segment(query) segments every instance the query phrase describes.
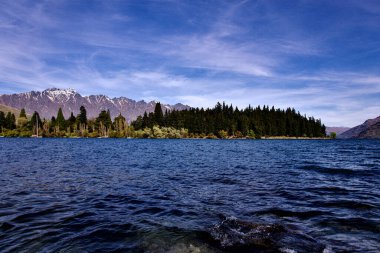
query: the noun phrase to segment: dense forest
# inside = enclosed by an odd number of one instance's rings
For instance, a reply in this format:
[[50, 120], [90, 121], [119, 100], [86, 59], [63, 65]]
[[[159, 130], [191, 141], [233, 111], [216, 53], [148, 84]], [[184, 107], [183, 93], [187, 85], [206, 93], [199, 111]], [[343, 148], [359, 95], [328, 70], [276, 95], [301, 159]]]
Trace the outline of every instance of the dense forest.
[[88, 119], [85, 107], [81, 105], [79, 114], [75, 116], [73, 112], [66, 120], [60, 108], [57, 115], [49, 120], [41, 119], [38, 112], [34, 112], [32, 116], [28, 118], [23, 108], [18, 117], [10, 112], [6, 114], [0, 111], [0, 127], [2, 136], [15, 136], [25, 137], [32, 136], [55, 137], [109, 137], [158, 138], [258, 138], [270, 136], [293, 137], [325, 137], [325, 127], [320, 120], [304, 116], [290, 108], [284, 110], [259, 106], [255, 108], [250, 107], [240, 110], [229, 105], [217, 103], [213, 109], [196, 108], [180, 111], [163, 111], [160, 103], [157, 103], [154, 112], [140, 116], [130, 124], [125, 119], [121, 114], [112, 121], [109, 111], [102, 110], [96, 119]]
[[136, 121], [132, 122], [132, 126], [136, 129], [140, 129], [151, 128], [156, 125], [160, 126], [171, 127], [178, 129], [183, 128], [187, 129], [190, 135], [197, 137], [212, 136], [223, 138], [227, 136], [242, 137], [254, 137], [259, 138], [262, 136], [282, 136], [305, 137], [325, 137], [325, 127], [318, 118], [318, 121], [312, 117], [303, 116], [294, 109], [289, 108], [285, 110], [270, 108], [267, 106], [253, 108], [250, 106], [242, 110], [235, 108], [231, 105], [217, 103], [215, 107], [211, 109], [196, 108], [180, 111], [169, 111], [162, 112], [160, 104], [158, 102], [154, 112], [138, 117]]

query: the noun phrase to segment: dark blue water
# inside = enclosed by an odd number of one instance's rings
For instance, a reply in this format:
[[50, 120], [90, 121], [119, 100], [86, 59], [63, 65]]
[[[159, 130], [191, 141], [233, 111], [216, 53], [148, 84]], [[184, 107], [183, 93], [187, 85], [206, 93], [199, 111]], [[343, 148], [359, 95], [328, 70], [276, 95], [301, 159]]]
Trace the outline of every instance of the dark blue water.
[[0, 138], [0, 252], [380, 252], [380, 141], [355, 140], [351, 141], [281, 140], [159, 140], [95, 139], [14, 139]]

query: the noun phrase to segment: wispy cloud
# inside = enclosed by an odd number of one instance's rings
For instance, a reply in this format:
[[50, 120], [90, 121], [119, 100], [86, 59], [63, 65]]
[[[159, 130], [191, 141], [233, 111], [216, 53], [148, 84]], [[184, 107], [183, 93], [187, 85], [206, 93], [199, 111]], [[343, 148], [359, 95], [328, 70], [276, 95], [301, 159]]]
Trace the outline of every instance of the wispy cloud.
[[352, 126], [379, 114], [380, 100], [380, 78], [377, 65], [380, 55], [377, 45], [380, 39], [377, 6], [368, 0], [358, 5], [354, 0], [345, 5], [323, 1], [317, 3], [300, 1], [295, 4], [261, 1], [224, 2], [215, 4], [201, 2], [197, 5], [179, 1], [167, 1], [164, 6], [159, 2], [149, 1], [144, 4], [136, 2], [111, 2], [95, 3], [48, 1], [36, 2], [24, 1], [2, 1], [0, 5], [0, 83], [1, 93], [7, 93], [32, 90], [41, 90], [49, 87], [74, 88], [83, 94], [102, 93], [111, 96], [125, 96], [135, 99], [155, 99], [170, 103], [182, 102], [194, 106], [212, 106], [219, 100], [242, 107], [261, 104], [274, 105], [282, 108], [294, 107], [304, 113], [320, 118], [328, 125], [343, 125]]

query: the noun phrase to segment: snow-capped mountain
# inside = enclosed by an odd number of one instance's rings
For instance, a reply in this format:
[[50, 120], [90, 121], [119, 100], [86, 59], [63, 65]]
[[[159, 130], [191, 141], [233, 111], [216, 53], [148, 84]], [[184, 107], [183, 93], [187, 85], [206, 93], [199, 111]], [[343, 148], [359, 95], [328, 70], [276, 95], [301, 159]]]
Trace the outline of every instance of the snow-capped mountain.
[[[144, 101], [136, 101], [125, 97], [113, 98], [103, 95], [98, 95], [82, 96], [73, 89], [64, 89], [52, 88], [41, 91], [34, 91], [23, 93], [7, 95], [0, 95], [0, 104], [9, 106], [20, 109], [24, 107], [28, 114], [32, 114], [34, 111], [38, 111], [41, 117], [48, 119], [57, 115], [57, 111], [61, 107], [66, 118], [73, 112], [76, 116], [79, 112], [80, 106], [84, 105], [87, 111], [88, 118], [92, 118], [97, 116], [101, 110], [110, 110], [112, 119], [121, 113], [129, 121], [135, 120], [139, 115], [143, 115], [145, 111], [148, 113], [153, 112], [157, 101], [146, 102]], [[162, 105], [163, 110], [183, 110], [191, 107], [179, 103], [174, 105]]]

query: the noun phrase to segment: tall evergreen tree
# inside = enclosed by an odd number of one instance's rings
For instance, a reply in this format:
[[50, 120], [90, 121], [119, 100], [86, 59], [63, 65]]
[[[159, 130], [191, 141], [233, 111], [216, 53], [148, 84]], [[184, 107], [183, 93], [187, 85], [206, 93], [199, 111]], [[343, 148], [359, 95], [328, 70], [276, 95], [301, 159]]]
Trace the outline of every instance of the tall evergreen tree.
[[119, 133], [125, 130], [127, 126], [125, 117], [122, 116], [120, 112], [118, 116], [114, 119], [114, 126], [115, 130]]
[[155, 106], [154, 113], [154, 124], [160, 125], [161, 126], [163, 125], [164, 117], [161, 106], [160, 102], [157, 102]]
[[108, 112], [104, 110], [102, 111], [101, 111], [99, 115], [96, 119], [96, 123], [99, 125], [100, 123], [108, 129], [111, 128], [112, 124], [112, 121], [110, 117], [109, 110]]
[[97, 118], [96, 117], [95, 123], [95, 127], [98, 132], [103, 136], [107, 136], [109, 132], [112, 128], [112, 120], [111, 120], [109, 111], [102, 110]]
[[23, 107], [20, 112], [20, 113], [19, 117], [22, 118], [26, 118], [27, 117], [26, 114], [25, 110]]
[[5, 115], [3, 111], [0, 111], [0, 129], [2, 132], [2, 129], [6, 127], [6, 120]]
[[32, 116], [30, 120], [30, 123], [33, 129], [37, 124], [37, 120], [38, 121], [39, 129], [42, 125], [42, 122], [38, 112], [36, 111], [35, 111]]
[[16, 127], [16, 119], [14, 114], [10, 112], [8, 112], [5, 120], [6, 122], [5, 127], [10, 130], [15, 129]]
[[23, 107], [20, 112], [19, 117], [17, 120], [17, 127], [23, 127], [28, 124], [28, 121], [25, 110]]
[[142, 119], [141, 129], [143, 129], [147, 127], [149, 127], [149, 121], [148, 116], [146, 111], [145, 111], [143, 116]]
[[71, 114], [68, 120], [68, 121], [70, 124], [70, 125], [75, 123], [76, 122], [76, 118], [73, 114], [73, 112], [71, 112]]
[[55, 127], [56, 123], [56, 119], [53, 115], [51, 119], [51, 127]]
[[74, 127], [77, 119], [76, 118], [73, 113], [72, 111], [71, 114], [68, 120], [67, 121], [67, 126], [70, 127], [70, 131], [71, 131], [75, 130]]
[[65, 130], [66, 128], [66, 121], [63, 115], [62, 109], [60, 107], [57, 114], [56, 122], [56, 126], [58, 126], [60, 131]]
[[84, 106], [81, 106], [80, 108], [80, 112], [77, 117], [77, 118], [79, 122], [79, 124], [87, 124], [87, 114], [86, 110]]

